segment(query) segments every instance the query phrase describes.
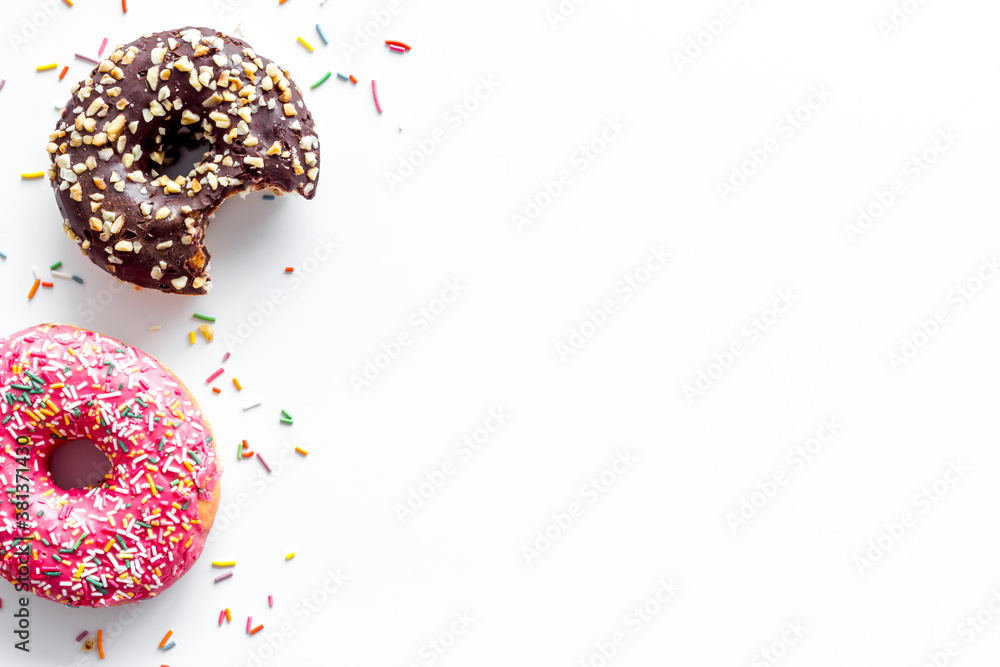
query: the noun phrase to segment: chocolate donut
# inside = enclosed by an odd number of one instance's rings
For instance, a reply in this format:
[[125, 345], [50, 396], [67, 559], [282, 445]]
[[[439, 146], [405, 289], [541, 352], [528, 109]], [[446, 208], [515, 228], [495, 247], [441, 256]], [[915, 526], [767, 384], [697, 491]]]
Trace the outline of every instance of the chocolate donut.
[[[204, 294], [211, 288], [208, 251], [204, 244], [205, 229], [222, 201], [234, 194], [266, 189], [313, 198], [319, 173], [319, 144], [312, 117], [287, 71], [257, 54], [245, 42], [212, 29], [190, 27], [148, 35], [115, 49], [73, 91], [47, 146], [53, 165], [49, 173], [67, 234], [94, 263], [125, 282], [173, 293]], [[208, 150], [188, 174], [171, 179], [162, 172], [177, 160], [182, 150], [203, 147]]]

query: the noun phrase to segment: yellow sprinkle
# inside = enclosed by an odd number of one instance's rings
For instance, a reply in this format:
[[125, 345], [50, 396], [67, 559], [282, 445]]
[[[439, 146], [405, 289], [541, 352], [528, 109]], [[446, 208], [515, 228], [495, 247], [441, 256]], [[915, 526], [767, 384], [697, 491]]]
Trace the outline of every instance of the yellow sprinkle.
[[66, 385], [63, 383], [55, 383], [49, 386], [51, 387], [49, 388], [56, 389], [62, 388]]
[[45, 173], [42, 171], [37, 172], [22, 173], [21, 176], [22, 179], [36, 179], [44, 177]]
[[195, 332], [190, 330], [189, 335], [189, 341], [192, 346], [195, 342]]
[[233, 378], [232, 382], [237, 390], [240, 391], [242, 390], [242, 387], [237, 378]]
[[236, 565], [236, 561], [213, 561], [212, 564], [215, 567], [232, 567]]
[[36, 67], [36, 71], [44, 71], [54, 69], [57, 67], [57, 63], [49, 63], [51, 64], [41, 65]]
[[43, 493], [42, 496], [45, 497], [46, 497], [54, 493], [55, 491], [55, 489], [51, 488], [50, 489]]
[[108, 552], [113, 545], [114, 543], [114, 539], [111, 539], [107, 544], [104, 549], [105, 552]]
[[307, 456], [308, 452], [300, 447], [296, 446], [298, 447], [295, 447], [295, 451], [299, 453], [299, 454], [303, 456]]
[[194, 535], [191, 535], [185, 544], [185, 548], [189, 548], [193, 541], [193, 539]]
[[285, 556], [285, 561], [290, 560], [295, 557], [295, 553], [293, 551]]
[[154, 496], [158, 496], [158, 492], [156, 486], [152, 477], [150, 473], [147, 473], [146, 475], [149, 482], [151, 491]]
[[[306, 41], [301, 37], [297, 37], [297, 41], [305, 47], [309, 52], [313, 52], [314, 48]], [[51, 67], [55, 67], [54, 63]]]
[[226, 608], [225, 612], [226, 616], [227, 622], [231, 622], [231, 612], [229, 608]]

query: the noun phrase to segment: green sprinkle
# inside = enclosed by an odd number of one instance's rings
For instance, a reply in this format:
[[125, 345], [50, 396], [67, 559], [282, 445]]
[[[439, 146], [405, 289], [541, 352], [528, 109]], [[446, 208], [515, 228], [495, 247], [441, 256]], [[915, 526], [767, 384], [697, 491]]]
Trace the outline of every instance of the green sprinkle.
[[108, 368], [108, 370], [107, 374], [109, 377], [113, 374], [114, 364], [114, 363], [109, 361], [104, 363]]
[[141, 526], [145, 528], [150, 528], [153, 527], [149, 524], [138, 521], [136, 521], [135, 524]]
[[316, 88], [328, 80], [333, 72], [328, 71], [320, 80], [311, 85], [311, 90]]
[[36, 517], [40, 518], [41, 517], [44, 515], [44, 510], [41, 510], [37, 512]]
[[115, 538], [117, 541], [121, 546], [123, 550], [127, 550], [127, 546], [124, 540], [121, 535], [116, 535]]
[[61, 575], [61, 572], [58, 570], [51, 570], [47, 571], [44, 571], [44, 574], [49, 577], [57, 577]]
[[122, 440], [118, 440], [118, 445], [122, 450], [123, 452], [128, 453], [129, 451], [128, 447], [125, 444]]
[[180, 483], [180, 479], [176, 479], [170, 483], [171, 488], [172, 487], [176, 486]]
[[58, 261], [51, 265], [50, 266], [50, 270], [55, 270], [61, 267], [62, 265], [62, 261]]
[[204, 315], [196, 313], [194, 313], [193, 316], [196, 320], [197, 319], [213, 323], [216, 322], [216, 318], [214, 317]]
[[188, 500], [186, 500], [182, 506], [182, 511], [184, 511], [186, 510], [188, 506], [190, 501]]
[[188, 455], [198, 464], [200, 465], [202, 463], [198, 456], [192, 451], [188, 451]]
[[292, 417], [286, 410], [282, 409], [281, 411], [285, 418], [292, 419]]
[[161, 436], [159, 444], [157, 451], [161, 453], [163, 449], [166, 441], [165, 437]]
[[282, 423], [288, 424], [292, 424], [294, 423], [292, 419], [281, 418], [280, 421]]

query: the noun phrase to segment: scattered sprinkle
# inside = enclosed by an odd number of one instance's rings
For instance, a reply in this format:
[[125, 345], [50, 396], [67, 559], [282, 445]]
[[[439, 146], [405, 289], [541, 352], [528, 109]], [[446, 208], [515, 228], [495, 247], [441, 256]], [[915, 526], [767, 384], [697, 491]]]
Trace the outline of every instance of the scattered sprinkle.
[[258, 400], [256, 401], [251, 403], [244, 406], [242, 409], [244, 411], [260, 406], [263, 402]]
[[190, 330], [189, 335], [189, 341], [192, 346], [195, 342], [195, 332]]
[[314, 52], [314, 48], [305, 40], [300, 36], [298, 38], [297, 36], [297, 41], [303, 46], [310, 52]]
[[401, 52], [406, 52], [408, 49], [392, 44], [394, 45], [389, 45], [389, 48], [394, 51]]
[[72, 0], [64, 0], [64, 1], [68, 6], [72, 7], [73, 5], [73, 4]]
[[57, 63], [49, 63], [51, 64], [41, 65], [36, 67], [36, 71], [45, 71], [57, 68]]
[[234, 377], [232, 380], [233, 385], [234, 385], [237, 390], [237, 391], [241, 391], [242, 387], [240, 383], [237, 378]]
[[372, 79], [372, 89], [374, 101], [379, 114], [381, 114], [383, 111], [379, 100], [377, 88], [376, 81]]
[[208, 377], [205, 384], [209, 384], [224, 372], [224, 368], [220, 368]]
[[158, 648], [163, 648], [169, 639], [172, 634], [172, 630], [168, 630], [168, 631], [161, 641]]
[[351, 80], [348, 76], [343, 74], [337, 71], [336, 76], [339, 78], [346, 81]]
[[102, 55], [106, 47], [108, 42], [108, 38], [106, 36], [102, 41], [101, 45], [98, 51], [98, 56]]
[[22, 173], [21, 176], [22, 179], [35, 179], [44, 177], [45, 174], [43, 170], [38, 172], [30, 172]]
[[273, 472], [272, 471], [271, 469], [260, 453], [255, 454], [267, 471], [269, 473]]
[[5, 79], [0, 79], [0, 90], [2, 90], [5, 85], [6, 81]]
[[225, 609], [224, 609], [220, 611], [218, 625], [221, 626], [225, 617], [225, 613], [226, 613]]
[[316, 24], [316, 29], [320, 37], [324, 44], [329, 44], [329, 42], [322, 29], [320, 25], [321, 24]]
[[292, 559], [295, 557], [295, 553], [293, 552], [291, 552], [285, 556], [285, 560], [287, 561]]
[[233, 576], [234, 572], [230, 571], [215, 578], [214, 583], [218, 583]]
[[88, 636], [89, 632], [85, 630], [80, 633], [76, 638], [75, 642], [79, 642], [81, 641]]
[[0, 258], [4, 259], [5, 261], [7, 258], [7, 254], [1, 251], [0, 252]]
[[246, 631], [249, 633], [251, 629], [252, 620], [252, 616], [248, 616], [247, 624], [246, 627]]
[[99, 655], [102, 660], [105, 659], [105, 655], [103, 645], [103, 631], [99, 629], [97, 633], [97, 644]]
[[323, 77], [313, 84], [311, 85], [311, 89], [314, 89], [326, 82], [331, 76], [332, 72], [328, 71]]
[[275, 195], [273, 194], [266, 194], [262, 196], [264, 200], [275, 200]]
[[74, 54], [76, 58], [82, 60], [92, 63], [96, 65], [99, 64], [99, 61], [95, 59], [88, 56], [81, 54], [78, 53]]
[[163, 327], [160, 325], [152, 325], [148, 328], [150, 332], [151, 331], [157, 331], [161, 329]]
[[273, 597], [272, 595], [268, 595], [268, 603], [269, 607], [273, 607]]
[[64, 78], [69, 69], [68, 65], [62, 69], [62, 70], [58, 78], [61, 80]]
[[53, 271], [61, 267], [62, 265], [62, 261], [58, 261], [48, 267]]
[[282, 414], [285, 418], [292, 419], [292, 417], [286, 410], [282, 409], [281, 412]]
[[236, 561], [213, 561], [212, 564], [213, 567], [233, 567], [236, 565]]
[[229, 608], [226, 608], [225, 611], [227, 622], [231, 622], [232, 618], [231, 617], [231, 612]]
[[221, 394], [221, 389], [217, 387], [213, 387], [212, 389], [213, 393], [217, 394]]
[[296, 452], [303, 456], [307, 456], [309, 452], [305, 450], [298, 446], [296, 446], [295, 449]]
[[167, 651], [173, 648], [176, 644], [173, 640], [168, 645], [164, 646], [162, 650]]
[[285, 267], [285, 273], [293, 273], [294, 271], [294, 267], [288, 266], [290, 267]]
[[54, 286], [52, 282], [41, 281], [41, 286], [45, 288], [51, 288]]
[[231, 352], [227, 351], [224, 356], [222, 360], [223, 364], [224, 363], [230, 358], [231, 354]]
[[127, 13], [127, 0], [122, 0], [122, 9], [123, 13]]
[[249, 634], [252, 635], [256, 634], [258, 632], [264, 628], [264, 624], [260, 624], [252, 630], [250, 630]]
[[37, 290], [40, 285], [41, 281], [36, 279], [33, 284], [28, 294], [28, 298], [29, 300], [33, 299]]
[[214, 323], [216, 322], [216, 318], [211, 316], [203, 315], [198, 313], [194, 313], [193, 316], [196, 320], [197, 319], [209, 322]]
[[350, 81], [354, 84], [357, 85], [358, 81], [356, 77], [353, 74], [349, 76]]
[[72, 279], [79, 284], [83, 284], [84, 283], [83, 279], [78, 276], [74, 275], [73, 274]]
[[407, 51], [411, 50], [410, 46], [400, 41], [394, 40], [385, 40], [385, 44], [391, 47], [397, 47], [402, 50]]

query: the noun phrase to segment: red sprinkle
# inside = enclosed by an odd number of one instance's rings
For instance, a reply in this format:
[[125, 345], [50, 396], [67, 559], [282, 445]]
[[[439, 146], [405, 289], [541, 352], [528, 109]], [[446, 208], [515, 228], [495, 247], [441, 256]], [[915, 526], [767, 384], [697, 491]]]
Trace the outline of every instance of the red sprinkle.
[[224, 372], [224, 368], [220, 368], [206, 379], [206, 384], [212, 383], [211, 382], [218, 377]]
[[42, 287], [51, 288], [53, 287], [53, 283], [51, 282], [44, 282], [44, 281], [40, 283]]
[[285, 270], [286, 273], [293, 273], [294, 271], [294, 267], [286, 267]]
[[221, 389], [217, 387], [213, 387], [212, 391], [217, 394], [221, 393]]
[[407, 51], [411, 50], [410, 46], [400, 41], [394, 40], [385, 40], [385, 44], [391, 47], [398, 47], [402, 50]]
[[353, 75], [353, 74], [349, 76], [349, 78], [352, 82], [352, 83], [356, 85], [358, 82], [357, 78]]
[[260, 624], [248, 633], [251, 635], [255, 634], [259, 631], [263, 629], [264, 625]]
[[58, 78], [61, 80], [63, 79], [68, 71], [69, 67], [68, 66], [64, 66]]
[[123, 13], [127, 13], [127, 0], [122, 0], [122, 9]]

